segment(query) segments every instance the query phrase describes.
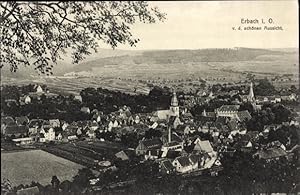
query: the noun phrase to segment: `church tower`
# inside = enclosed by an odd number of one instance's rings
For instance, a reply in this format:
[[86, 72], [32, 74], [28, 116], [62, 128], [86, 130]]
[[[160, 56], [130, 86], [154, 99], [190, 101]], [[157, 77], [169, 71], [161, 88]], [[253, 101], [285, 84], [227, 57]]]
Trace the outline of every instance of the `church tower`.
[[250, 88], [248, 97], [248, 101], [254, 103], [255, 101], [255, 99], [253, 89], [253, 84], [251, 81]]
[[179, 110], [178, 101], [175, 90], [173, 93], [173, 96], [171, 100], [170, 113], [170, 115], [179, 117]]
[[205, 108], [202, 113], [202, 116], [206, 117], [207, 116]]

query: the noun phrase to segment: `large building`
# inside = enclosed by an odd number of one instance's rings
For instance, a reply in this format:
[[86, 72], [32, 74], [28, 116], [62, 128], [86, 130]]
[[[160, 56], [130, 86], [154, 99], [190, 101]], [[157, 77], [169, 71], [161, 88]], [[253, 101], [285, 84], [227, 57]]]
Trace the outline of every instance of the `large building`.
[[175, 116], [179, 117], [179, 108], [178, 101], [177, 97], [176, 92], [173, 92], [173, 97], [172, 95], [170, 107], [168, 110], [159, 110], [154, 112], [154, 116], [158, 118], [158, 120], [168, 120], [171, 116]]

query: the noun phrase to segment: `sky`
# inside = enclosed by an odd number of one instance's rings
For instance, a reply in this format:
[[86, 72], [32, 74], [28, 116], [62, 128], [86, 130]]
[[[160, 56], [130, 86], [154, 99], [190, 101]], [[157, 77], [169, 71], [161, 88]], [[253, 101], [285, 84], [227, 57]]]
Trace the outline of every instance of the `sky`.
[[[227, 48], [240, 47], [263, 48], [299, 48], [299, 39], [298, 34], [299, 30], [298, 11], [298, 4], [297, 0], [286, 0], [284, 1], [191, 1], [177, 1], [169, 2], [165, 1], [155, 2], [150, 2], [150, 6], [157, 6], [159, 9], [167, 14], [167, 18], [164, 22], [160, 22], [153, 24], [148, 24], [138, 23], [132, 26], [132, 32], [134, 36], [140, 39], [140, 41], [135, 48], [128, 46], [121, 45], [117, 49], [134, 49], [140, 50], [163, 49], [190, 49], [213, 48]], [[248, 19], [258, 19], [260, 22], [262, 18], [266, 21], [271, 17], [274, 23], [267, 26], [282, 26], [283, 30], [271, 31], [262, 30], [258, 31], [250, 30], [246, 31], [232, 30], [232, 27], [245, 26], [265, 26], [262, 24], [241, 24], [241, 18]]]

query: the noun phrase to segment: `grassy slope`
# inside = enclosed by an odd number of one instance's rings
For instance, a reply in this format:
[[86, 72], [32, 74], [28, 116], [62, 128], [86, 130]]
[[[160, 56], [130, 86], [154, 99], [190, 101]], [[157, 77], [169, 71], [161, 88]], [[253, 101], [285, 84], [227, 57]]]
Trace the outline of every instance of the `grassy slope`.
[[44, 185], [50, 183], [51, 179], [54, 174], [62, 181], [67, 179], [71, 180], [73, 176], [77, 174], [79, 169], [83, 167], [83, 166], [40, 150], [34, 150], [30, 151], [10, 153], [1, 153], [1, 178], [8, 178], [12, 183], [12, 185], [29, 184], [33, 181], [37, 181]]

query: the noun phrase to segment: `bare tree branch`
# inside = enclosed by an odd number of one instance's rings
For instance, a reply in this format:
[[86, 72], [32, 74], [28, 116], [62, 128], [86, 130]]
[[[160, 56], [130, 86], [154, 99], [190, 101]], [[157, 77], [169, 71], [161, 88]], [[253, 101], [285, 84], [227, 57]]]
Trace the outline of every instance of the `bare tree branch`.
[[0, 31], [0, 43], [4, 46], [0, 48], [1, 65], [8, 65], [15, 71], [20, 64], [26, 65], [31, 64], [42, 73], [51, 69], [50, 63], [56, 63], [61, 56], [61, 51], [67, 51], [71, 48], [73, 61], [77, 63], [90, 53], [90, 49], [96, 51], [100, 40], [114, 48], [121, 44], [128, 44], [133, 47], [138, 41], [130, 32], [131, 27], [136, 21], [147, 22], [151, 23], [164, 20], [165, 15], [156, 9], [150, 7], [147, 2], [112, 2], [108, 1], [96, 2], [60, 2], [14, 2], [0, 5], [1, 10], [3, 9], [2, 15], [0, 19], [1, 26]]

